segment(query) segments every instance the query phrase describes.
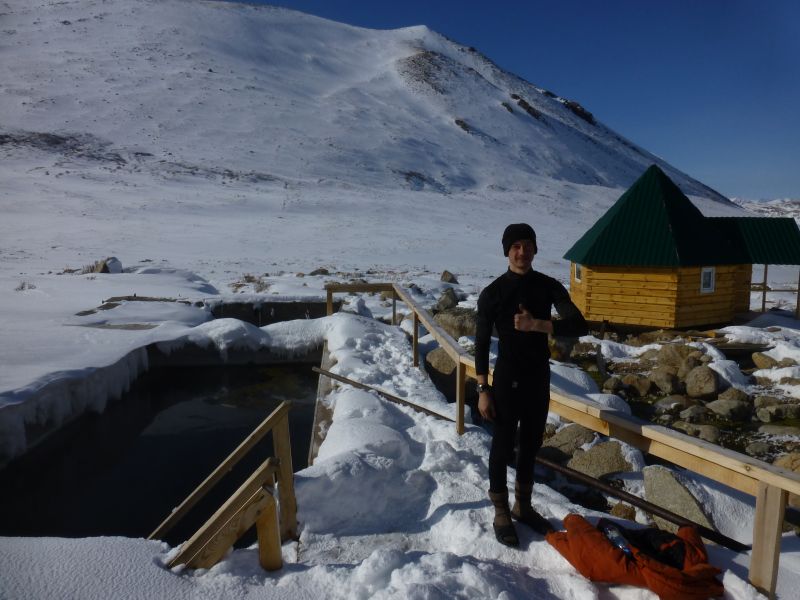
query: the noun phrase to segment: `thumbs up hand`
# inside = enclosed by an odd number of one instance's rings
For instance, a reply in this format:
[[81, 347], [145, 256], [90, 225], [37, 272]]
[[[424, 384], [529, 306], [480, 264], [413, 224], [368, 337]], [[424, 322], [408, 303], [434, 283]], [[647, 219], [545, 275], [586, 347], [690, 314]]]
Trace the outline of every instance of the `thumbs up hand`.
[[539, 319], [534, 318], [524, 306], [520, 304], [518, 307], [518, 311], [514, 316], [514, 326], [516, 330], [527, 332], [538, 332], [552, 334], [553, 330], [552, 321]]
[[518, 312], [514, 316], [514, 326], [516, 330], [523, 331], [533, 331], [534, 320], [532, 316], [522, 304], [518, 304]]

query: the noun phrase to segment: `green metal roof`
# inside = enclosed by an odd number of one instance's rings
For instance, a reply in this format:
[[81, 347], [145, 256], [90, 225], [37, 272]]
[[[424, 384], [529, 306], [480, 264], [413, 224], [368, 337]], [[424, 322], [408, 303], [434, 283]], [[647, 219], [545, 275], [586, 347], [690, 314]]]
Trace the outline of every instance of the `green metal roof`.
[[567, 252], [564, 257], [576, 263], [591, 265], [671, 267], [749, 263], [749, 258], [741, 246], [737, 246], [716, 227], [711, 224], [660, 168], [653, 164], [617, 201]]
[[753, 264], [796, 265], [800, 264], [800, 229], [793, 218], [759, 217], [711, 217], [706, 219], [713, 224], [738, 246], [744, 248], [749, 258], [747, 262]]

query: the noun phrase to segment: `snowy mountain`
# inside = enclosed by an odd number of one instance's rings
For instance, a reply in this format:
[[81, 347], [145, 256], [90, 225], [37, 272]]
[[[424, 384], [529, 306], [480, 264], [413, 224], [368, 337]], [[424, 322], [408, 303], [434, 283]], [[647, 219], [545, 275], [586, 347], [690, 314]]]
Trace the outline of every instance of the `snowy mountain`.
[[738, 198], [732, 198], [731, 201], [749, 212], [757, 216], [778, 217], [792, 217], [800, 223], [800, 199], [778, 199], [763, 201], [756, 201]]
[[67, 160], [93, 161], [117, 172], [145, 171], [159, 178], [234, 180], [267, 186], [289, 186], [302, 181], [328, 181], [374, 188], [427, 189], [443, 192], [474, 190], [536, 191], [541, 179], [625, 188], [650, 164], [656, 161], [690, 193], [720, 200], [720, 196], [607, 128], [576, 102], [561, 98], [498, 68], [489, 59], [422, 26], [390, 31], [366, 30], [283, 9], [218, 2], [135, 0], [52, 2], [4, 2], [4, 53], [0, 75], [5, 83], [0, 103], [4, 152], [21, 152], [23, 147], [48, 152]]

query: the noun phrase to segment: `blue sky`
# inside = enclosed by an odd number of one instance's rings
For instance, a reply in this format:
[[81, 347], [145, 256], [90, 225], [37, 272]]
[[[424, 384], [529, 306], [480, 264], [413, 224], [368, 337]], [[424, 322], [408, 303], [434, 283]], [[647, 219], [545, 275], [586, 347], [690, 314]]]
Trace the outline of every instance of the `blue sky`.
[[361, 0], [274, 0], [269, 3], [364, 27], [384, 29], [423, 24], [465, 45], [472, 45], [500, 66], [564, 97], [577, 100], [609, 127], [725, 195], [753, 199], [800, 198], [800, 0], [603, 0], [541, 1]]

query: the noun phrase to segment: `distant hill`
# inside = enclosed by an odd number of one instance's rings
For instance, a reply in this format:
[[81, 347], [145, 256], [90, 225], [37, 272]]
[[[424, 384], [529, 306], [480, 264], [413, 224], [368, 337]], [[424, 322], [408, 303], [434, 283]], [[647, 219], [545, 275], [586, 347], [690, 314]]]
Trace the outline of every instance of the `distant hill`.
[[146, 170], [168, 177], [236, 178], [246, 181], [331, 181], [376, 188], [430, 190], [445, 193], [468, 190], [528, 191], [537, 187], [542, 178], [578, 184], [626, 188], [650, 163], [658, 163], [687, 193], [723, 201], [719, 195], [608, 128], [577, 101], [563, 98], [501, 69], [484, 56], [422, 26], [390, 31], [362, 29], [280, 8], [188, 0], [82, 0], [66, 3], [21, 0], [5, 3], [0, 132], [5, 147], [32, 146], [65, 155], [104, 162], [111, 168]]

